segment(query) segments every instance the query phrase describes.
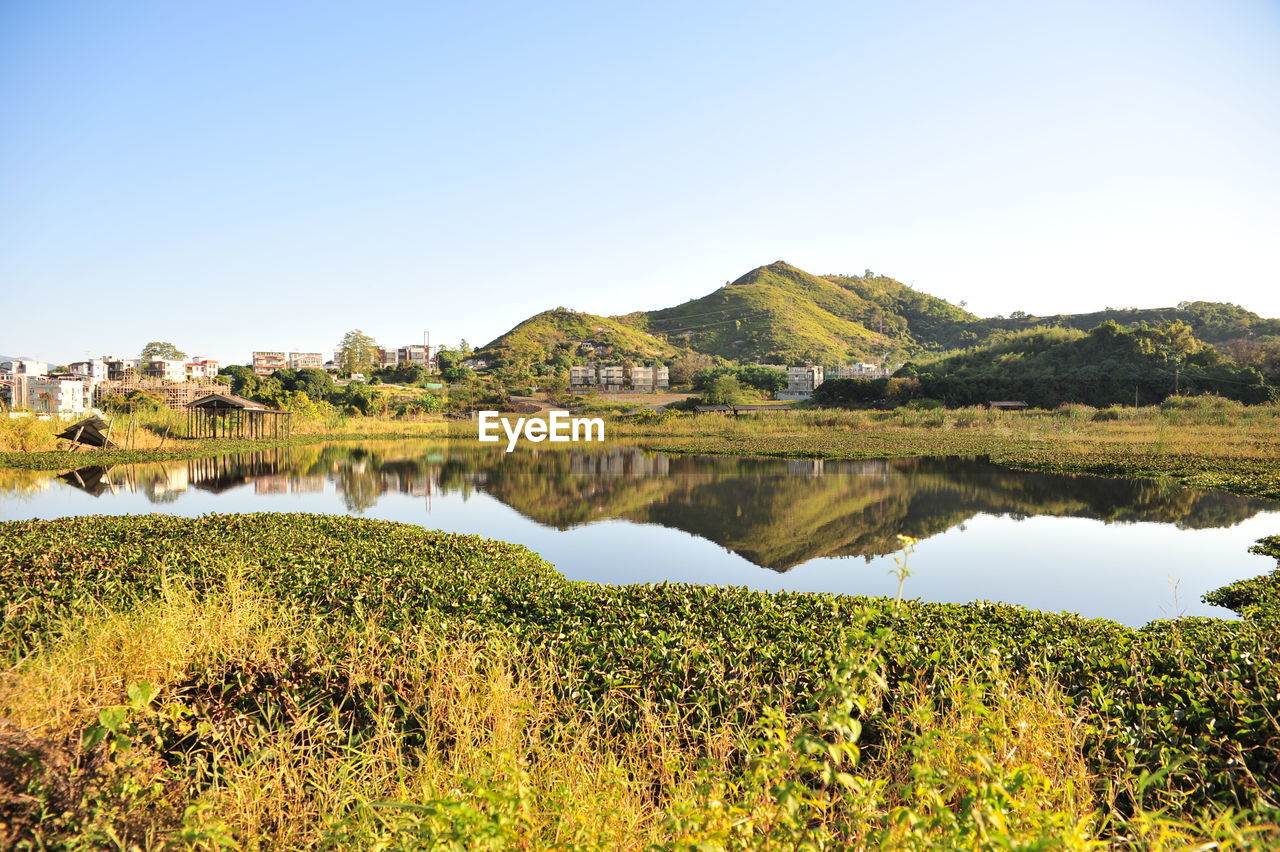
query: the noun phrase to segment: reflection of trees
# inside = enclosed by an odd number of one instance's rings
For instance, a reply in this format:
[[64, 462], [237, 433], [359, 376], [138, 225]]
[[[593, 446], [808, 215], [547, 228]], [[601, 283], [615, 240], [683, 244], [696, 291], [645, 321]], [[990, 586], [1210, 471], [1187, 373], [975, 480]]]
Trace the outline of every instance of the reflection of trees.
[[312, 445], [172, 463], [118, 467], [111, 472], [113, 486], [146, 494], [153, 502], [169, 502], [191, 487], [217, 492], [253, 482], [256, 493], [314, 492], [333, 482], [349, 512], [364, 513], [388, 492], [423, 497], [484, 491], [539, 523], [561, 529], [611, 518], [663, 525], [711, 540], [762, 566], [781, 571], [819, 556], [873, 556], [897, 550], [897, 533], [926, 539], [982, 513], [1020, 518], [1041, 515], [1082, 517], [1114, 522], [1161, 522], [1188, 528], [1220, 527], [1236, 523], [1276, 504], [1223, 493], [1181, 488], [1169, 482], [1011, 471], [974, 458], [920, 458], [810, 461], [751, 458], [667, 456], [626, 448], [523, 448], [512, 454], [467, 442], [382, 441]]
[[1023, 517], [1042, 515], [1084, 517], [1116, 522], [1162, 522], [1190, 528], [1230, 525], [1273, 505], [1224, 493], [1181, 488], [1165, 482], [1012, 471], [972, 458], [914, 458], [814, 463], [765, 459], [672, 457], [663, 475], [624, 471], [611, 476], [572, 476], [575, 451], [511, 454], [490, 472], [484, 488], [525, 514], [545, 524], [563, 527], [595, 519], [618, 518], [673, 527], [712, 540], [761, 566], [784, 570], [818, 556], [879, 555], [897, 550], [897, 533], [926, 539], [981, 513]]

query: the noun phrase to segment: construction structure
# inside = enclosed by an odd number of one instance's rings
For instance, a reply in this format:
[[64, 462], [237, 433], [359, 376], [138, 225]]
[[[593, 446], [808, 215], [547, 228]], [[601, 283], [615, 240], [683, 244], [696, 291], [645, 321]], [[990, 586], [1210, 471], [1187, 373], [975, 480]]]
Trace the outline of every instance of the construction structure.
[[126, 396], [134, 392], [140, 392], [157, 398], [168, 408], [177, 410], [204, 396], [227, 391], [227, 386], [213, 380], [173, 382], [131, 375], [121, 379], [98, 382], [93, 391], [95, 405], [102, 407], [104, 400], [111, 395]]
[[289, 433], [291, 416], [288, 412], [268, 408], [263, 404], [227, 393], [211, 393], [187, 404], [187, 438], [225, 438], [249, 440], [287, 437]]

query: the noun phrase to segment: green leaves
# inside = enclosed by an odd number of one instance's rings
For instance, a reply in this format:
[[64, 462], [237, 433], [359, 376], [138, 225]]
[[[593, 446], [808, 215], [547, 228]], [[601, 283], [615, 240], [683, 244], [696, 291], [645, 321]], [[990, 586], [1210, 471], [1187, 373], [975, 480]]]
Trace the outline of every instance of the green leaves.
[[[992, 604], [944, 605], [674, 584], [610, 586], [566, 582], [549, 564], [523, 547], [385, 522], [312, 515], [254, 514], [187, 519], [167, 516], [95, 517], [0, 524], [0, 645], [11, 665], [77, 615], [130, 607], [179, 577], [199, 595], [223, 589], [230, 568], [316, 623], [373, 622], [390, 632], [406, 626], [449, 623], [455, 630], [499, 634], [548, 657], [563, 671], [563, 697], [578, 707], [602, 710], [608, 724], [624, 731], [642, 725], [639, 708], [646, 700], [679, 715], [682, 735], [693, 741], [717, 722], [768, 723], [767, 707], [785, 706], [792, 715], [811, 715], [806, 738], [784, 730], [781, 740], [821, 766], [814, 771], [825, 787], [847, 788], [856, 763], [883, 732], [875, 707], [893, 708], [911, 683], [949, 676], [985, 658], [1056, 684], [1082, 720], [1090, 762], [1099, 773], [1124, 775], [1132, 788], [1116, 792], [1124, 805], [1157, 803], [1188, 809], [1212, 803], [1245, 809], [1265, 805], [1280, 787], [1280, 648], [1272, 620], [1183, 619], [1134, 630], [1108, 622]], [[180, 711], [174, 701], [159, 707], [152, 683], [129, 683], [122, 705], [105, 709], [84, 733], [85, 745], [127, 749], [137, 721]], [[315, 685], [307, 669], [226, 686], [247, 700], [265, 689], [298, 703], [335, 701], [333, 691]], [[316, 654], [347, 655], [361, 650], [322, 644]], [[789, 802], [804, 791], [781, 790]], [[306, 663], [324, 669], [324, 658]]]

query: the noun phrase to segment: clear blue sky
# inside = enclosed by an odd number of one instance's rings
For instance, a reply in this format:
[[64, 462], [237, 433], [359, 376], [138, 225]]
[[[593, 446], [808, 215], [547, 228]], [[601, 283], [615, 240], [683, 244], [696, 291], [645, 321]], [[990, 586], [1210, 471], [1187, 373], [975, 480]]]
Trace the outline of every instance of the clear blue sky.
[[483, 343], [534, 312], [558, 305], [605, 314], [675, 305], [778, 258], [817, 273], [878, 271], [986, 314], [1066, 312], [1214, 298], [1280, 316], [1280, 2], [787, 3], [179, 2], [3, 0], [0, 20], [0, 352], [67, 361], [91, 353], [132, 354], [153, 338], [232, 363], [256, 348], [330, 351], [346, 329], [360, 327], [389, 345], [422, 340]]

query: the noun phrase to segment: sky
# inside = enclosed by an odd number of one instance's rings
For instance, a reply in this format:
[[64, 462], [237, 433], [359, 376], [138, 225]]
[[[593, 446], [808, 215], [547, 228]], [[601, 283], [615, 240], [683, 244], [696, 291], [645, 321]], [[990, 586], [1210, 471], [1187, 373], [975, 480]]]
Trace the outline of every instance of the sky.
[[385, 344], [487, 342], [534, 312], [561, 306], [605, 315], [678, 305], [779, 258], [816, 274], [878, 272], [985, 314], [1071, 312], [1205, 300], [1232, 302], [1280, 317], [1280, 2], [773, 2], [332, 2], [0, 0], [0, 353], [64, 362], [95, 354], [135, 355], [148, 340], [170, 340], [189, 353], [244, 364], [254, 349], [331, 352], [345, 331], [359, 327]]

